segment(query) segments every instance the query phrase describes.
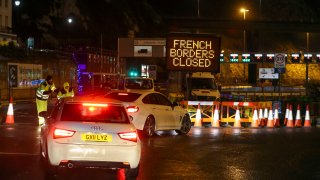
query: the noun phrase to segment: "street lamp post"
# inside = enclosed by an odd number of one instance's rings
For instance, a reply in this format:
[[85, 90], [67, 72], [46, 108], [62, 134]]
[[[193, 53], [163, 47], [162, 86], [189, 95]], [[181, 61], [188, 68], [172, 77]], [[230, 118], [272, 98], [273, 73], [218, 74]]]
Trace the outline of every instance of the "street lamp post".
[[[240, 12], [243, 13], [243, 54], [246, 50], [246, 30], [245, 26], [246, 12], [250, 11], [249, 10], [244, 8], [242, 8], [241, 7]], [[244, 80], [246, 80], [246, 75], [245, 64], [243, 61], [244, 75]]]
[[306, 80], [305, 85], [306, 91], [306, 95], [308, 95], [308, 83], [309, 79], [308, 74], [308, 69], [309, 57], [310, 59], [309, 54], [309, 32], [306, 33], [307, 38], [306, 36], [307, 43], [306, 41], [307, 45], [306, 43], [307, 48], [306, 46], [307, 53], [307, 57], [308, 55], [307, 60], [305, 56], [306, 70], [306, 78], [305, 82]]

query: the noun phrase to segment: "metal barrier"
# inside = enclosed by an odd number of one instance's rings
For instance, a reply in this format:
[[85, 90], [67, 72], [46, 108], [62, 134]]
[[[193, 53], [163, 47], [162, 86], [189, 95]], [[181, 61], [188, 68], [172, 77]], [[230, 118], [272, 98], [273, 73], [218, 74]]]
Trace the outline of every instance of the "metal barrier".
[[212, 114], [214, 111], [215, 106], [220, 106], [220, 102], [216, 101], [181, 101], [181, 103], [182, 107], [186, 109], [189, 113], [191, 120], [191, 122], [195, 122], [196, 118], [196, 112], [199, 105], [201, 112], [201, 116], [202, 122], [211, 122], [212, 118]]

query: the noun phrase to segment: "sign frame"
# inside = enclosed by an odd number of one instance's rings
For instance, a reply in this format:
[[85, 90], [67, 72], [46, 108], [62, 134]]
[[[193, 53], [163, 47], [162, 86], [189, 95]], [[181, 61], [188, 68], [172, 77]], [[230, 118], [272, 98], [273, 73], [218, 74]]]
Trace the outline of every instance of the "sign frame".
[[209, 34], [173, 33], [169, 33], [167, 37], [166, 44], [166, 49], [167, 69], [170, 70], [184, 71], [197, 72], [207, 72], [220, 73], [220, 64], [221, 42], [221, 37], [216, 35]]

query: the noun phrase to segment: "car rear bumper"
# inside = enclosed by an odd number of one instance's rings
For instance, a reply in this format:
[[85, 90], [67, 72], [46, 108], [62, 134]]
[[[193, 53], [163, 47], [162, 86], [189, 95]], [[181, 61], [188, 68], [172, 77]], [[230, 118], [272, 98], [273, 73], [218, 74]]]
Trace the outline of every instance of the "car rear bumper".
[[67, 160], [69, 161], [64, 161], [60, 162], [59, 167], [66, 168], [102, 168], [113, 169], [126, 168], [130, 168], [130, 165], [126, 163], [117, 162], [95, 161], [85, 161]]
[[120, 168], [129, 165], [130, 168], [136, 168], [140, 162], [141, 150], [140, 142], [136, 145], [130, 146], [113, 146], [85, 145], [69, 144], [53, 143], [48, 144], [48, 154], [51, 165], [58, 166], [63, 165], [67, 162], [74, 162], [75, 166], [86, 167], [95, 166], [99, 167], [102, 166], [111, 168], [113, 164], [115, 168]]

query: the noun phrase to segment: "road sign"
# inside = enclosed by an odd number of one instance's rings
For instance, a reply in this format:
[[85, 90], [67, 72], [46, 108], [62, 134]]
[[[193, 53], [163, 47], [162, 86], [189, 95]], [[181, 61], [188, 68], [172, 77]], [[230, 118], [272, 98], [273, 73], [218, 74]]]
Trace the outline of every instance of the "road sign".
[[285, 68], [285, 54], [283, 53], [277, 53], [279, 54], [275, 54], [274, 59], [274, 67], [277, 68]]
[[259, 68], [259, 79], [279, 79], [279, 74], [277, 73], [275, 73], [274, 68]]

